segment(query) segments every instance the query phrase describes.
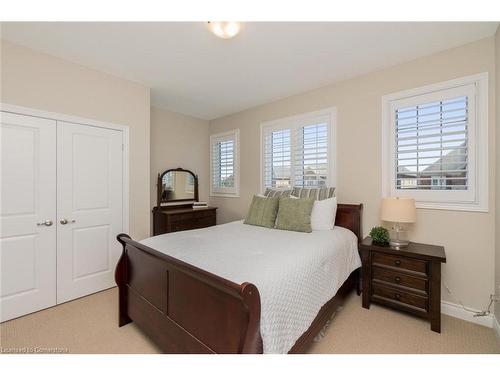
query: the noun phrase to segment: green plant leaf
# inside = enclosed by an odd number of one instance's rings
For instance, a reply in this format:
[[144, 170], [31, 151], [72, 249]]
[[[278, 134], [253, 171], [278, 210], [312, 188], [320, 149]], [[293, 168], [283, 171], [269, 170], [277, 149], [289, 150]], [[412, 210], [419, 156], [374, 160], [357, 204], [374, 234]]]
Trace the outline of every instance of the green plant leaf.
[[389, 244], [390, 239], [389, 232], [386, 228], [379, 226], [375, 227], [373, 227], [370, 232], [370, 237], [372, 238], [373, 242], [381, 244]]

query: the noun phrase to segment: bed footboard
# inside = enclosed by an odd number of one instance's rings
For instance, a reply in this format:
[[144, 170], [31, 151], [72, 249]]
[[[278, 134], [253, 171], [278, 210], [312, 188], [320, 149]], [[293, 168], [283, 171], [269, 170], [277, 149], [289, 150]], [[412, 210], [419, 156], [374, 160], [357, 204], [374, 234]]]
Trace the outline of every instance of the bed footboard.
[[260, 332], [260, 295], [255, 285], [249, 283], [237, 284], [152, 249], [132, 240], [127, 234], [121, 234], [116, 237], [123, 247], [122, 255], [117, 265], [115, 277], [119, 290], [119, 327], [133, 321], [166, 353], [262, 353], [263, 348]]

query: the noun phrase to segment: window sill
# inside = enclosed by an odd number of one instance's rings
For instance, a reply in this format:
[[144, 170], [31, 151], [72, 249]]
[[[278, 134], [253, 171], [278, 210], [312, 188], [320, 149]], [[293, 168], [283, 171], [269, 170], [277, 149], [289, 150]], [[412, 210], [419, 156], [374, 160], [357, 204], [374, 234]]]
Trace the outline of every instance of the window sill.
[[210, 193], [210, 197], [214, 197], [231, 198], [238, 198], [240, 197], [239, 193]]
[[476, 204], [470, 203], [471, 204], [463, 203], [457, 203], [435, 202], [428, 202], [416, 201], [415, 204], [417, 209], [445, 210], [452, 211], [460, 211], [479, 212], [488, 213], [489, 209], [487, 205]]

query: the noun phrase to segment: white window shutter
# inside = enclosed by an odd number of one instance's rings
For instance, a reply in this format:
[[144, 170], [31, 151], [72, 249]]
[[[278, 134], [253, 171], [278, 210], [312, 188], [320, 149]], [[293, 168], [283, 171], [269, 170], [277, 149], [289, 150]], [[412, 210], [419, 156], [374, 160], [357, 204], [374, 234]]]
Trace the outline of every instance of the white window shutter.
[[291, 169], [292, 165], [291, 160], [291, 139], [292, 133], [290, 129], [274, 130], [268, 129], [264, 135], [264, 152], [263, 156], [264, 160], [264, 179], [266, 187], [279, 188], [286, 188], [291, 186], [291, 181], [292, 173]]
[[227, 133], [211, 135], [210, 140], [210, 179], [211, 195], [239, 195], [239, 171], [238, 165], [239, 131], [235, 130]]
[[326, 186], [328, 174], [328, 140], [329, 138], [328, 123], [318, 123], [318, 124], [303, 126], [296, 129], [296, 143], [294, 155], [294, 186], [307, 187], [322, 187]]
[[434, 190], [465, 190], [469, 188], [468, 175], [468, 96], [461, 96], [455, 98], [425, 103], [414, 106], [397, 109], [394, 114], [396, 127], [396, 143], [395, 147], [396, 159], [396, 189]]
[[262, 124], [262, 180], [263, 188], [289, 188], [294, 186], [303, 187], [319, 187], [326, 186], [333, 181], [332, 170], [334, 163], [333, 157], [334, 153], [332, 139], [334, 109], [330, 109], [293, 117]]

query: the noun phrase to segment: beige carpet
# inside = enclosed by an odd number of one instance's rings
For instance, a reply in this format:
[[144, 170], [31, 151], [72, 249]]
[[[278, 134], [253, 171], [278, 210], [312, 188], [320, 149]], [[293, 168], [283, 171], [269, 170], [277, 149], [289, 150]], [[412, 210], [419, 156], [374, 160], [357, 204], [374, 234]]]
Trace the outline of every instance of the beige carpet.
[[[410, 316], [374, 305], [368, 310], [362, 308], [360, 298], [353, 293], [326, 331], [325, 337], [319, 342], [312, 345], [309, 353], [500, 353], [500, 345], [493, 330], [488, 328], [443, 315], [442, 320], [442, 334], [431, 332], [427, 322]], [[0, 325], [0, 347], [3, 352], [33, 350], [45, 352], [94, 353], [158, 353], [159, 351], [152, 342], [141, 333], [133, 323], [121, 328], [117, 327], [117, 288], [105, 291], [4, 323]]]

